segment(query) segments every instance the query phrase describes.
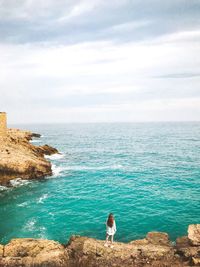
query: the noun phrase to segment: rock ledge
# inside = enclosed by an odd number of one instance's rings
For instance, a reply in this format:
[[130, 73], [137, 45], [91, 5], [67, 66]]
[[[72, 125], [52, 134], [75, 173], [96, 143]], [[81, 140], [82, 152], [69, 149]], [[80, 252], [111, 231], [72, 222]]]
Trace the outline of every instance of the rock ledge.
[[48, 175], [52, 175], [51, 164], [47, 159], [45, 159], [44, 155], [50, 155], [59, 152], [55, 149], [47, 145], [41, 146], [35, 146], [29, 142], [34, 137], [40, 138], [39, 134], [32, 133], [28, 131], [24, 131], [17, 129], [8, 129], [6, 137], [1, 136], [0, 139], [0, 185], [6, 186], [10, 186], [10, 180], [17, 178], [26, 179], [31, 179], [40, 178], [44, 177]]
[[[0, 266], [3, 267], [84, 267], [138, 267], [146, 266], [163, 267], [200, 266], [200, 246], [192, 245], [188, 237], [182, 237], [178, 238], [175, 245], [171, 243], [166, 233], [152, 232], [147, 234], [146, 238], [141, 240], [137, 240], [127, 243], [114, 242], [114, 248], [106, 247], [104, 245], [104, 241], [94, 239], [86, 237], [76, 236], [72, 236], [67, 245], [62, 245], [55, 241], [38, 239], [26, 238], [13, 239], [6, 246], [0, 245]], [[190, 225], [188, 229], [194, 229], [200, 225]]]

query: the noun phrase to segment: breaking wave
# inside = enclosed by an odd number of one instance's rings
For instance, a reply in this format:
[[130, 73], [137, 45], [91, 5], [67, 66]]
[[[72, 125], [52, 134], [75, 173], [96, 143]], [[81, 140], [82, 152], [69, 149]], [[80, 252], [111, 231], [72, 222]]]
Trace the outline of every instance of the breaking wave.
[[85, 171], [92, 170], [90, 171], [107, 170], [120, 170], [124, 168], [123, 166], [119, 164], [115, 165], [107, 166], [95, 166], [97, 167], [89, 166], [57, 166], [54, 164], [52, 164], [52, 170], [54, 177], [56, 177], [60, 175], [65, 171]]
[[16, 187], [28, 184], [30, 183], [30, 181], [21, 179], [22, 178], [18, 178], [10, 180], [10, 182], [11, 186]]
[[0, 192], [3, 191], [10, 189], [9, 188], [5, 186], [0, 186]]
[[46, 160], [47, 159], [54, 160], [58, 160], [64, 158], [64, 154], [55, 154], [51, 155], [45, 155]]

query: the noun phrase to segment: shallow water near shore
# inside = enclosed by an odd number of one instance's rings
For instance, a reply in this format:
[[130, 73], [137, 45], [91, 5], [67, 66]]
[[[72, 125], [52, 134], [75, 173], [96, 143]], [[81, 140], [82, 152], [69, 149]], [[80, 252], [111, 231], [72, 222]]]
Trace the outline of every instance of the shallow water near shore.
[[105, 238], [105, 221], [109, 212], [113, 212], [116, 218], [117, 228], [116, 240], [125, 242], [144, 237], [148, 231], [161, 231], [168, 232], [172, 240], [179, 236], [187, 234], [187, 225], [200, 222], [200, 123], [113, 123], [99, 124], [66, 124], [44, 125], [13, 125], [11, 126], [33, 131], [42, 134], [42, 138], [33, 140], [33, 145], [48, 144], [57, 148], [62, 154], [49, 157], [53, 165], [54, 176], [38, 181], [32, 181], [11, 189], [0, 191], [0, 243], [7, 243], [11, 238], [22, 237], [44, 238], [57, 240], [65, 244], [73, 233], [101, 239]]

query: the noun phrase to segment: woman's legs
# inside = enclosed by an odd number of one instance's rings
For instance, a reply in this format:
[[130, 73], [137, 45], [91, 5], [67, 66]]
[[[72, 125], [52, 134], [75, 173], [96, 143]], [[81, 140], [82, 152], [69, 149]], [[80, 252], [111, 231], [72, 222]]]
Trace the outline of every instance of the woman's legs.
[[106, 241], [104, 245], [107, 246], [108, 246], [109, 236], [110, 235], [106, 234]]
[[110, 235], [106, 234], [106, 241], [104, 245], [104, 246], [108, 247], [109, 237], [111, 240], [111, 246], [109, 247], [113, 248], [114, 236], [115, 235]]

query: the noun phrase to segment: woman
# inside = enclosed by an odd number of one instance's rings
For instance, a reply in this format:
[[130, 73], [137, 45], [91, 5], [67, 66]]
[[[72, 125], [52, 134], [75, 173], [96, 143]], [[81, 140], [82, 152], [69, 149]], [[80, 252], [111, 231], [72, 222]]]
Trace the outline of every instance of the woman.
[[112, 213], [110, 213], [106, 222], [106, 241], [104, 245], [104, 246], [108, 247], [108, 242], [110, 237], [111, 241], [111, 246], [109, 247], [113, 248], [113, 243], [114, 235], [116, 232], [116, 225], [114, 217]]

